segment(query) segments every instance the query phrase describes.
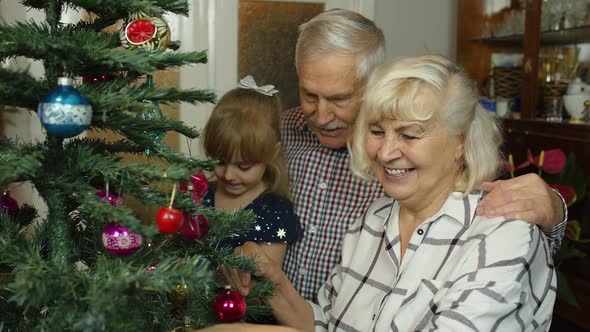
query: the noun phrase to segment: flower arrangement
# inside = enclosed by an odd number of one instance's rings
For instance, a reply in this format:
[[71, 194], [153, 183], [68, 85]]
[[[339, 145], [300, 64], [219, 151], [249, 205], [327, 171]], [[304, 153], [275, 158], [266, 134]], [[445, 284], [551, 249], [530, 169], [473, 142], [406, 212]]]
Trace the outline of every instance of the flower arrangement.
[[[569, 208], [578, 201], [582, 201], [586, 193], [586, 177], [582, 170], [577, 166], [575, 156], [572, 152], [568, 156], [560, 149], [542, 150], [537, 156], [533, 156], [532, 152], [528, 150], [526, 160], [515, 166], [512, 154], [509, 155], [506, 170], [513, 177], [534, 171], [545, 180], [549, 186], [561, 194]], [[579, 220], [568, 217], [567, 226], [561, 248], [554, 257], [554, 262], [557, 274], [557, 294], [559, 298], [568, 303], [577, 306], [576, 298], [560, 268], [565, 261], [586, 256], [586, 253], [579, 248], [581, 244], [589, 244], [590, 239], [582, 239], [582, 226]]]

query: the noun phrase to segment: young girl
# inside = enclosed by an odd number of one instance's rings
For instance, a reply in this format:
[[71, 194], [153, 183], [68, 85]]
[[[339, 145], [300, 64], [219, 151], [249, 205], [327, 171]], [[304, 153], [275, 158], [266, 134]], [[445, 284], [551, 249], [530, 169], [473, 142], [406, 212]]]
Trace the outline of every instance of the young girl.
[[253, 210], [256, 220], [250, 231], [230, 237], [226, 243], [234, 247], [241, 245], [247, 241], [265, 243], [264, 250], [275, 262], [282, 263], [285, 253], [287, 244], [296, 241], [300, 234], [300, 224], [289, 197], [288, 176], [281, 146], [280, 133], [281, 102], [274, 87], [270, 85], [258, 87], [250, 75], [240, 81], [239, 87], [228, 92], [218, 101], [203, 132], [203, 146], [208, 157], [221, 161], [213, 170], [217, 181], [211, 184], [208, 191], [203, 198], [203, 204], [227, 211], [244, 208]]

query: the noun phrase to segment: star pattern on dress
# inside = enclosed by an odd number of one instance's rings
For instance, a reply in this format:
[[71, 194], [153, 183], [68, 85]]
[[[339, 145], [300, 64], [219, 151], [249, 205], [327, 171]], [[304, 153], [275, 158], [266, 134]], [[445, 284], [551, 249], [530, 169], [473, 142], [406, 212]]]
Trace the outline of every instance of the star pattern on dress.
[[[250, 226], [248, 231], [242, 232], [237, 236], [229, 235], [220, 241], [221, 245], [235, 247], [243, 244], [247, 241], [253, 241], [262, 245], [269, 243], [290, 243], [297, 240], [300, 236], [301, 230], [300, 222], [294, 211], [293, 204], [287, 199], [267, 190], [251, 202], [245, 208], [253, 211], [256, 217], [255, 222]], [[205, 195], [202, 200], [204, 206], [210, 207], [215, 206], [215, 192], [216, 186], [214, 182]]]

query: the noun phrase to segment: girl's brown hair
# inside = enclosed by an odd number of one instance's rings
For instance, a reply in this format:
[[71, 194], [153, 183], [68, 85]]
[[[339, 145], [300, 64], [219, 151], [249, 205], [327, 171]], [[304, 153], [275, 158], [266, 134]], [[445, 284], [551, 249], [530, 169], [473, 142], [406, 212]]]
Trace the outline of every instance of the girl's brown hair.
[[262, 179], [270, 190], [282, 196], [289, 197], [288, 177], [286, 171], [286, 166], [281, 146], [280, 129], [282, 106], [280, 98], [276, 93], [272, 96], [264, 95], [254, 90], [236, 88], [226, 93], [219, 101], [213, 111], [203, 131], [203, 146], [206, 153], [210, 158], [227, 161], [238, 160], [255, 163], [262, 163], [268, 166]]

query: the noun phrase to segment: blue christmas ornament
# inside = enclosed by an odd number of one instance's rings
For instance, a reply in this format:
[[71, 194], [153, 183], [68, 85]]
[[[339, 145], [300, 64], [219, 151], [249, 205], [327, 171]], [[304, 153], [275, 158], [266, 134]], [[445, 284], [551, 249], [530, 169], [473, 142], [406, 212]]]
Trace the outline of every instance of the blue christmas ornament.
[[73, 79], [66, 77], [60, 77], [58, 80], [58, 87], [52, 91], [41, 100], [38, 109], [38, 113], [42, 124], [48, 135], [64, 138], [73, 137], [83, 132], [88, 126], [92, 119], [92, 110], [91, 106], [85, 97], [80, 94], [77, 90], [73, 88]]

